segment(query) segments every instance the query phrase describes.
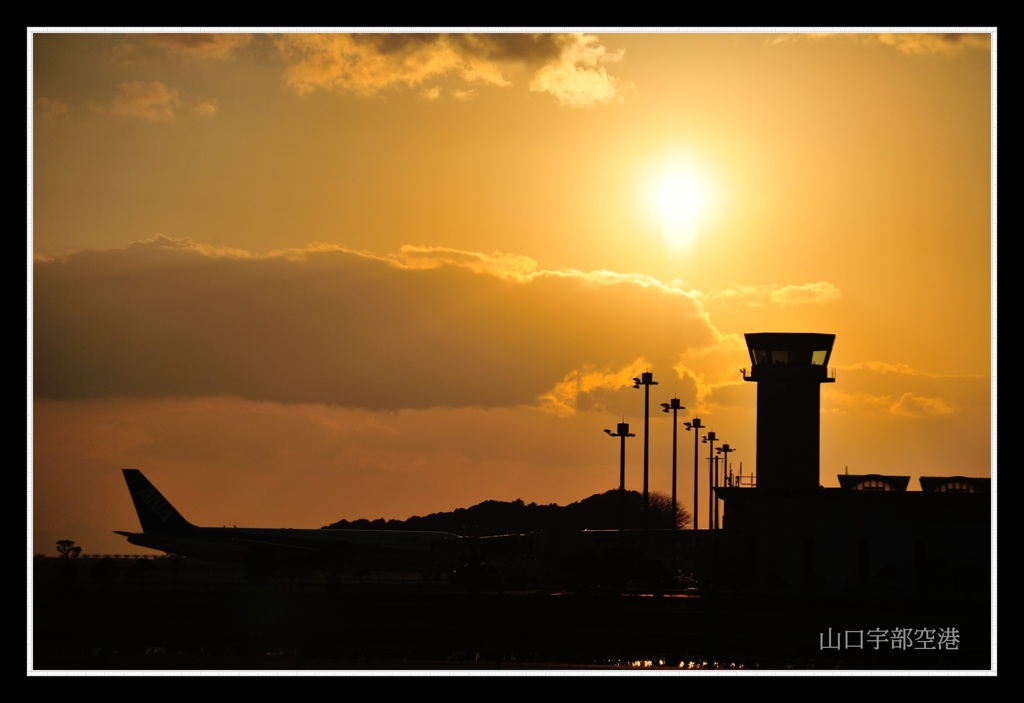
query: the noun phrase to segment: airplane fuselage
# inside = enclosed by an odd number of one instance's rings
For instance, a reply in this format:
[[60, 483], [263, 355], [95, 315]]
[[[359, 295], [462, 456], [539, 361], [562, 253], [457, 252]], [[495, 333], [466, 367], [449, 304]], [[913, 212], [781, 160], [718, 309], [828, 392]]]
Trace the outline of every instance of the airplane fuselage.
[[115, 531], [127, 538], [131, 544], [172, 554], [210, 561], [238, 562], [269, 569], [284, 565], [292, 567], [301, 563], [322, 571], [337, 571], [368, 567], [413, 568], [453, 565], [458, 561], [463, 538], [451, 533], [435, 531], [221, 527], [203, 527], [190, 524], [137, 469], [125, 469], [124, 473], [143, 531], [139, 532]]

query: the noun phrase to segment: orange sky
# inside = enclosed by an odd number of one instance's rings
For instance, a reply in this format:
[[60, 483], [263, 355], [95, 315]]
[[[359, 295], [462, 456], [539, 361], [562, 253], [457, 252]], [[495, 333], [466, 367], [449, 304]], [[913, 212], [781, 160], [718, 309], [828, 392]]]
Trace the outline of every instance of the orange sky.
[[[30, 41], [30, 551], [54, 555], [56, 539], [74, 539], [86, 553], [145, 553], [111, 532], [139, 528], [119, 469], [139, 467], [192, 522], [208, 525], [319, 527], [343, 518], [404, 518], [496, 500], [566, 504], [618, 486], [618, 444], [601, 431], [625, 419], [639, 436], [627, 442], [627, 488], [642, 489], [643, 394], [629, 379], [652, 371], [650, 489], [670, 494], [672, 425], [659, 403], [680, 397], [679, 499], [692, 510], [693, 435], [681, 427], [695, 415], [733, 447], [733, 472], [755, 473], [756, 385], [742, 381], [746, 332], [834, 332], [836, 383], [821, 388], [821, 481], [832, 487], [842, 471], [912, 476], [959, 475], [993, 477], [994, 33], [613, 32], [569, 34], [173, 34], [36, 30]], [[659, 207], [659, 192], [670, 181], [690, 188], [667, 196], [672, 213]]]

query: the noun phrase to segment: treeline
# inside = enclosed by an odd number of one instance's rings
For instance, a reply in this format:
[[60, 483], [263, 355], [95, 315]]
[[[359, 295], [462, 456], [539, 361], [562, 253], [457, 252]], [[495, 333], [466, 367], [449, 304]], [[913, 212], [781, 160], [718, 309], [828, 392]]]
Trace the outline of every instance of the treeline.
[[[411, 517], [407, 520], [359, 519], [354, 521], [342, 520], [325, 527], [331, 529], [436, 530], [471, 536], [549, 531], [636, 529], [644, 529], [643, 496], [635, 491], [626, 491], [624, 497], [616, 488], [602, 494], [597, 494], [566, 506], [529, 504], [520, 499], [509, 502], [489, 500], [468, 508], [459, 508], [454, 511]], [[671, 529], [673, 525], [672, 498], [659, 493], [650, 493], [646, 527], [653, 529]], [[680, 506], [676, 526], [682, 529], [691, 523], [691, 514]]]

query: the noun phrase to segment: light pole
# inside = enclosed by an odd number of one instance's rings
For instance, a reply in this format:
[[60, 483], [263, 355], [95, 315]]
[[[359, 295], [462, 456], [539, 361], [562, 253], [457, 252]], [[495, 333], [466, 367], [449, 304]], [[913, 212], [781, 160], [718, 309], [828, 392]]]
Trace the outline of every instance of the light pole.
[[699, 513], [698, 502], [698, 485], [699, 463], [698, 456], [699, 430], [705, 427], [701, 423], [701, 419], [695, 417], [692, 421], [684, 423], [686, 430], [689, 431], [693, 430], [695, 439], [694, 450], [694, 480], [693, 503], [693, 529], [698, 530], [698, 517]]
[[709, 511], [708, 516], [710, 529], [713, 525], [712, 521], [714, 512], [714, 498], [713, 494], [714, 478], [714, 443], [718, 440], [715, 431], [709, 431], [702, 441], [704, 443], [709, 443]]
[[629, 432], [629, 424], [621, 421], [617, 426], [617, 432], [613, 433], [609, 428], [603, 431], [612, 437], [620, 437], [620, 483], [619, 487], [620, 499], [620, 531], [624, 531], [625, 515], [625, 441], [627, 437], [633, 437], [636, 435]]
[[[716, 451], [723, 455], [723, 463], [722, 474], [724, 480], [728, 472], [728, 454], [736, 450], [727, 443], [723, 443]], [[718, 529], [719, 525], [719, 507], [717, 499], [715, 502], [715, 529]], [[716, 469], [716, 488], [718, 484], [718, 473]]]
[[672, 507], [673, 523], [672, 528], [677, 530], [678, 526], [677, 480], [677, 418], [678, 410], [686, 408], [680, 404], [679, 398], [673, 398], [670, 403], [661, 403], [664, 412], [667, 413], [671, 410], [673, 413], [673, 432], [672, 455]]
[[643, 468], [643, 514], [644, 530], [646, 531], [648, 527], [649, 489], [649, 394], [651, 385], [657, 385], [651, 372], [643, 372], [640, 378], [633, 378], [635, 389], [643, 385], [645, 389], [644, 422], [644, 445]]
[[[716, 451], [722, 455], [722, 480], [731, 486], [732, 482], [728, 477], [729, 473], [729, 454], [737, 449], [726, 444], [722, 444]], [[715, 500], [715, 529], [718, 530], [718, 500]], [[715, 473], [715, 486], [718, 487], [718, 470]]]

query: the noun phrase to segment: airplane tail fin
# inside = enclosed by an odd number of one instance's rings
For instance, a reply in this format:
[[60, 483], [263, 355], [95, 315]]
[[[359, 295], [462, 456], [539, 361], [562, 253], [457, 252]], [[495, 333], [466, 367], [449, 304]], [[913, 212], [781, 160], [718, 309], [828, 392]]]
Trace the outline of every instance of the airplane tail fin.
[[163, 534], [182, 532], [194, 529], [193, 525], [183, 518], [179, 513], [138, 469], [123, 469], [123, 473], [140, 521], [144, 533]]

